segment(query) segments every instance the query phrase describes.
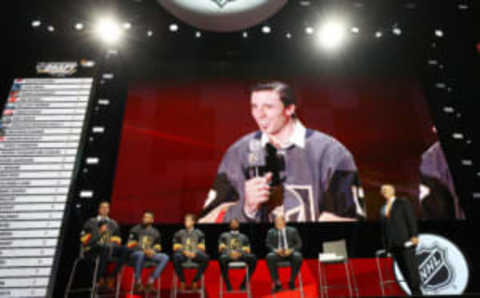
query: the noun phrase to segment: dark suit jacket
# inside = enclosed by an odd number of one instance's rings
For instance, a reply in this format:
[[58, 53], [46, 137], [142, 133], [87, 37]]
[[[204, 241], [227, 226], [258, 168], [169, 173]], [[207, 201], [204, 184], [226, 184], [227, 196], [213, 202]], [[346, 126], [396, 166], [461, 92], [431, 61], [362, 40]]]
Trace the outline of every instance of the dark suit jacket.
[[[302, 241], [298, 232], [296, 228], [287, 226], [286, 229], [286, 236], [287, 240], [288, 248], [292, 249], [295, 251], [300, 251], [300, 250], [302, 246]], [[273, 251], [279, 248], [278, 243], [279, 245], [279, 232], [280, 231], [275, 228], [271, 228], [268, 232], [267, 234], [266, 243], [267, 248], [271, 251]]]
[[381, 213], [382, 225], [382, 233], [384, 246], [387, 250], [404, 247], [405, 242], [409, 241], [410, 238], [418, 235], [417, 220], [411, 203], [406, 199], [400, 198], [396, 198], [391, 208], [389, 218], [387, 218]]

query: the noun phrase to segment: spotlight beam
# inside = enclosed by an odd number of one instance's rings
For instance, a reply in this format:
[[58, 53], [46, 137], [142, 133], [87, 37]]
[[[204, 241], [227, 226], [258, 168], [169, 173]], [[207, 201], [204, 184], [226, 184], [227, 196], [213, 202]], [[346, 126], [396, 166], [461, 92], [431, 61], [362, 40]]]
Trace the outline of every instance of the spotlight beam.
[[346, 36], [347, 31], [347, 27], [345, 23], [340, 19], [330, 19], [320, 26], [317, 37], [319, 45], [325, 49], [330, 51], [338, 48], [344, 43]]
[[118, 22], [114, 18], [108, 17], [102, 17], [97, 23], [95, 27], [95, 32], [98, 38], [104, 42], [108, 44], [113, 44], [117, 43], [120, 39], [122, 35], [122, 31], [120, 26]]

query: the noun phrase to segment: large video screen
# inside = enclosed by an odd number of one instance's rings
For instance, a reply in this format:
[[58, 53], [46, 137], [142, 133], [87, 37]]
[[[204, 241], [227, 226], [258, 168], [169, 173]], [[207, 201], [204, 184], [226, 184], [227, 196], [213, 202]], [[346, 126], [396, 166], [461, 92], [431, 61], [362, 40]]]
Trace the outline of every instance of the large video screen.
[[409, 198], [421, 219], [451, 219], [463, 217], [442, 148], [438, 142], [420, 78], [415, 72], [377, 72], [375, 67], [361, 71], [350, 71], [347, 65], [334, 71], [305, 63], [282, 65], [274, 62], [253, 60], [233, 61], [166, 61], [144, 58], [148, 67], [135, 66], [130, 69], [129, 89], [124, 118], [112, 202], [112, 216], [123, 223], [133, 224], [139, 221], [144, 210], [153, 210], [159, 223], [181, 223], [186, 212], [197, 214], [200, 223], [221, 223], [237, 217], [242, 222], [269, 222], [277, 214], [284, 214], [289, 222], [327, 222], [367, 220], [378, 220], [380, 209], [385, 202], [379, 191], [381, 185], [387, 183], [395, 185], [397, 196]]

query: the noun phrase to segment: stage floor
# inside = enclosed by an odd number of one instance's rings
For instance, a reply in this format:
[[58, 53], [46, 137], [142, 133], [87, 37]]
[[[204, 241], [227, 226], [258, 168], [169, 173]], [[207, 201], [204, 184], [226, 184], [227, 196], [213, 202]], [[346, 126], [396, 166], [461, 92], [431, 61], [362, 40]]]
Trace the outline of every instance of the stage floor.
[[[352, 265], [356, 278], [358, 286], [359, 296], [380, 296], [381, 292], [375, 259], [351, 259]], [[258, 261], [256, 270], [251, 281], [252, 297], [272, 297], [271, 292], [271, 281], [269, 272], [264, 259]], [[309, 259], [304, 261], [301, 271], [303, 279], [305, 297], [319, 297], [319, 286], [318, 263], [316, 259]], [[206, 297], [219, 297], [219, 279], [220, 273], [217, 261], [211, 261], [206, 271], [205, 275]], [[344, 269], [343, 264], [327, 265], [327, 277], [329, 285], [338, 284], [346, 284]], [[173, 269], [171, 261], [165, 269], [162, 275], [161, 284], [161, 297], [169, 297], [171, 286], [172, 288], [172, 275]], [[294, 297], [300, 297], [298, 291], [291, 291], [286, 289], [290, 271], [289, 269], [280, 269], [280, 277], [285, 289], [275, 295], [279, 298]], [[121, 290], [123, 291], [129, 291], [133, 271], [131, 267], [125, 267]], [[233, 287], [238, 287], [243, 277], [244, 270], [231, 270], [230, 275]], [[387, 288], [386, 294], [390, 296], [406, 296], [396, 283]], [[348, 296], [348, 292], [347, 288], [337, 288], [329, 290], [329, 297], [342, 296]], [[384, 275], [389, 279], [393, 278], [391, 270], [391, 259], [383, 260]], [[247, 295], [243, 294], [225, 293], [225, 297], [240, 297]], [[188, 282], [193, 276], [193, 272], [187, 271], [186, 277]], [[122, 297], [144, 297], [141, 295], [131, 295], [127, 294]], [[196, 297], [191, 294], [185, 294], [178, 297]], [[144, 270], [144, 280], [146, 280], [149, 270]]]

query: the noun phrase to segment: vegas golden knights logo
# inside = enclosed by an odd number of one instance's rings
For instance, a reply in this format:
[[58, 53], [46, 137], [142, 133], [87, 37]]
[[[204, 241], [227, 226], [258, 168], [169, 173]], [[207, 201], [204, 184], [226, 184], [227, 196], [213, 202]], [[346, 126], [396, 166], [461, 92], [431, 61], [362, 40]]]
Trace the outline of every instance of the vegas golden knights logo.
[[189, 251], [193, 251], [196, 249], [194, 249], [196, 245], [195, 241], [194, 241], [190, 238], [186, 238], [185, 243], [185, 250]]
[[142, 249], [150, 249], [152, 245], [152, 241], [151, 237], [145, 236], [141, 238], [140, 244]]
[[110, 241], [110, 239], [112, 235], [110, 231], [108, 229], [107, 231], [103, 233], [99, 241], [100, 244], [108, 244]]
[[234, 238], [230, 240], [230, 249], [236, 251], [234, 250], [239, 250], [240, 246], [239, 244], [239, 240], [235, 238]]

